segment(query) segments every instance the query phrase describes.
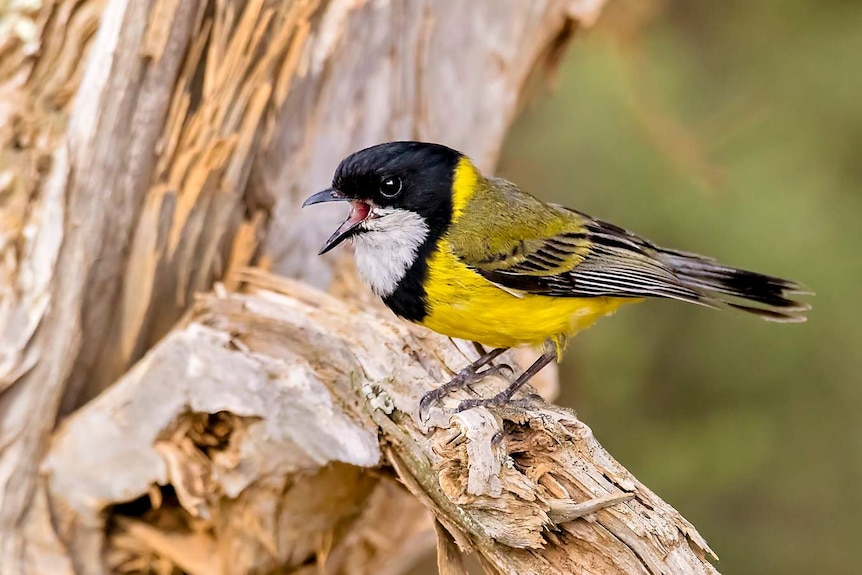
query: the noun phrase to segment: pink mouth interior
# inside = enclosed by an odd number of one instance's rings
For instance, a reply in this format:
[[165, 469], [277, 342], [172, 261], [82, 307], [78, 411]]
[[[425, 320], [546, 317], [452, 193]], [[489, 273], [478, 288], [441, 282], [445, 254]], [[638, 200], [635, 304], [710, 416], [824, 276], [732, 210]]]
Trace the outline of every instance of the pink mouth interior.
[[368, 218], [370, 211], [370, 205], [361, 201], [351, 201], [351, 210], [348, 216], [347, 223], [351, 226], [359, 223]]

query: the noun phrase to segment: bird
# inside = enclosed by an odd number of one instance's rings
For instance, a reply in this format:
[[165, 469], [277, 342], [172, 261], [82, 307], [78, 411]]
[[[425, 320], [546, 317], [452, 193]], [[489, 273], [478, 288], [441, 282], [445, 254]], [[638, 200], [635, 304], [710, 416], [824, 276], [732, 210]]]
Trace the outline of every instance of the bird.
[[455, 411], [505, 405], [541, 369], [560, 358], [570, 338], [622, 306], [652, 298], [672, 299], [709, 308], [740, 310], [772, 322], [801, 323], [810, 305], [793, 297], [812, 293], [799, 283], [751, 271], [726, 266], [709, 257], [660, 246], [624, 228], [565, 206], [544, 202], [502, 178], [484, 176], [468, 156], [442, 144], [413, 141], [394, 141], [368, 147], [343, 158], [334, 173], [330, 187], [307, 198], [302, 207], [327, 202], [349, 202], [350, 213], [319, 250], [321, 256], [347, 240], [353, 242], [355, 266], [361, 278], [395, 315], [449, 337], [473, 341], [481, 357], [420, 399], [420, 413], [457, 389], [504, 370], [492, 362], [508, 349], [525, 345], [542, 349], [542, 354], [501, 392], [491, 397], [462, 400]]

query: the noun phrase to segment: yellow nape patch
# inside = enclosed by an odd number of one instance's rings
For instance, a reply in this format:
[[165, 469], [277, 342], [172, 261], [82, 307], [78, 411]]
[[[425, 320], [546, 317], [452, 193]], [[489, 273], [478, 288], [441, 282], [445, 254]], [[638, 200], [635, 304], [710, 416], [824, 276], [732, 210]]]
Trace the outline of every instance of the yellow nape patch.
[[452, 191], [453, 210], [452, 219], [453, 222], [457, 221], [464, 212], [466, 206], [475, 191], [481, 175], [477, 169], [467, 157], [462, 157], [459, 161], [456, 167], [453, 178]]
[[518, 294], [499, 288], [472, 270], [454, 255], [448, 242], [444, 238], [429, 259], [428, 275], [425, 283], [428, 314], [421, 324], [443, 335], [480, 342], [487, 346], [508, 348], [523, 345], [540, 345], [550, 337], [559, 348], [563, 346], [566, 338], [591, 325], [596, 319], [614, 312], [621, 305], [641, 300], [633, 299], [601, 297], [583, 298], [565, 298], [526, 294]]

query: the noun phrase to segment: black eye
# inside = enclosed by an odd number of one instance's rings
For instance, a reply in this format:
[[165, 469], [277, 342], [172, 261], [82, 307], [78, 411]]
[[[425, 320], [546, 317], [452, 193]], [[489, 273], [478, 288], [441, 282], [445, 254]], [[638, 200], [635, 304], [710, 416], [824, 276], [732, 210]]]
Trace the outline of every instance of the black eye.
[[382, 178], [379, 189], [381, 195], [386, 198], [395, 198], [401, 191], [402, 183], [399, 177], [393, 176]]

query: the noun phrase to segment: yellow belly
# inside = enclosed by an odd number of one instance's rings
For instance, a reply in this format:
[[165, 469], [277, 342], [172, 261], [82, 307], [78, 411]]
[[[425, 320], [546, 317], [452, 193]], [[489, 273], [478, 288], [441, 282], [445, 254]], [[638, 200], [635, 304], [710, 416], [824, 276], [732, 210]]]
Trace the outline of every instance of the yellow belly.
[[421, 324], [446, 336], [476, 341], [490, 347], [515, 347], [521, 345], [538, 345], [550, 338], [560, 346], [566, 338], [591, 325], [596, 319], [612, 313], [623, 304], [640, 301], [639, 299], [602, 297], [580, 298], [564, 298], [527, 294], [519, 297], [498, 287], [470, 269], [449, 251], [447, 242], [441, 242], [441, 248], [430, 256], [426, 283], [427, 315]]

